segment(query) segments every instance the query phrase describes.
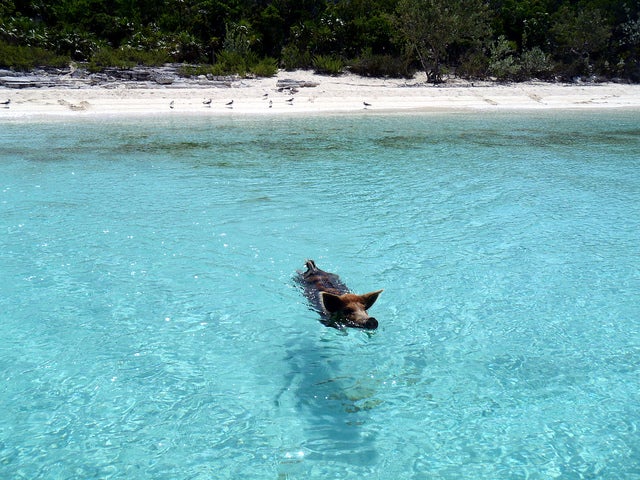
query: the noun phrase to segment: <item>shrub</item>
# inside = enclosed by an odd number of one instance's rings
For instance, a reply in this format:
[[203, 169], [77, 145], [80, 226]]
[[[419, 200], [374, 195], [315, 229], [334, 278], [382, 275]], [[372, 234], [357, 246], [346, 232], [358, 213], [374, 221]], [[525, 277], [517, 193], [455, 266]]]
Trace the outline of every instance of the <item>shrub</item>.
[[551, 77], [554, 67], [550, 57], [543, 52], [539, 47], [534, 47], [530, 50], [526, 50], [519, 55], [515, 52], [515, 45], [502, 36], [491, 46], [491, 55], [489, 61], [488, 70], [490, 74], [495, 76], [499, 80], [522, 80], [534, 77], [543, 78]]
[[499, 80], [509, 80], [518, 77], [521, 71], [522, 67], [515, 54], [516, 48], [515, 43], [507, 40], [504, 36], [500, 36], [490, 47], [490, 57], [488, 69], [490, 74], [494, 76]]
[[128, 59], [116, 50], [110, 47], [102, 47], [95, 52], [90, 59], [88, 67], [90, 71], [95, 72], [103, 70], [105, 68], [111, 67], [122, 68], [130, 68], [135, 67], [136, 63]]
[[196, 65], [184, 64], [180, 66], [178, 71], [180, 76], [187, 77], [196, 77], [196, 76], [213, 74], [213, 65]]
[[278, 69], [276, 60], [270, 57], [258, 60], [256, 55], [250, 51], [246, 56], [226, 51], [222, 51], [218, 56], [216, 63], [212, 65], [208, 64], [200, 65], [182, 65], [180, 68], [180, 75], [188, 77], [203, 75], [225, 76], [234, 75], [244, 76], [251, 74], [260, 77], [269, 77], [273, 76], [277, 73]]
[[456, 70], [456, 74], [462, 78], [473, 79], [486, 78], [489, 60], [483, 52], [474, 51], [463, 57], [461, 63]]
[[99, 49], [91, 56], [88, 68], [94, 72], [103, 70], [104, 68], [113, 67], [126, 69], [135, 67], [136, 65], [157, 66], [161, 65], [167, 62], [169, 58], [168, 54], [163, 50], [154, 50], [150, 51], [140, 50], [125, 46], [118, 49], [114, 49], [110, 47], [104, 46]]
[[489, 66], [489, 73], [495, 77], [498, 80], [502, 81], [515, 79], [519, 77], [521, 72], [521, 65], [516, 60], [515, 56], [509, 56], [504, 58], [495, 60], [492, 61]]
[[170, 39], [171, 49], [171, 56], [174, 62], [198, 62], [204, 58], [204, 50], [201, 45], [193, 35], [185, 32], [182, 32]]
[[526, 50], [521, 54], [522, 72], [527, 78], [536, 77], [543, 79], [550, 77], [552, 74], [554, 67], [549, 55], [545, 54], [539, 47], [535, 47], [530, 50]]
[[348, 68], [352, 72], [361, 76], [380, 77], [411, 78], [415, 72], [411, 67], [409, 63], [401, 58], [388, 55], [374, 55], [369, 52], [365, 52], [362, 56], [353, 60]]
[[285, 70], [290, 71], [300, 68], [305, 69], [311, 67], [313, 62], [311, 56], [308, 51], [302, 51], [294, 44], [289, 44], [282, 49], [281, 56], [281, 62], [282, 66]]
[[58, 67], [65, 67], [70, 61], [69, 57], [57, 55], [45, 49], [37, 47], [16, 46], [0, 41], [0, 67], [9, 68], [21, 71], [27, 71], [37, 67], [45, 66]]
[[334, 56], [328, 55], [318, 55], [313, 58], [313, 66], [316, 73], [328, 75], [338, 75], [342, 73], [344, 68], [343, 61], [339, 58]]
[[275, 75], [278, 71], [277, 61], [274, 58], [268, 57], [263, 59], [256, 64], [250, 67], [250, 72], [254, 75], [260, 77], [271, 77]]
[[91, 33], [75, 31], [70, 26], [65, 29], [52, 33], [48, 36], [50, 44], [58, 51], [69, 55], [71, 59], [79, 61], [87, 61], [91, 56], [100, 46], [100, 41]]
[[224, 50], [218, 54], [215, 62], [212, 67], [212, 73], [215, 75], [228, 75], [237, 74], [241, 76], [245, 76], [253, 59], [234, 51], [228, 51]]

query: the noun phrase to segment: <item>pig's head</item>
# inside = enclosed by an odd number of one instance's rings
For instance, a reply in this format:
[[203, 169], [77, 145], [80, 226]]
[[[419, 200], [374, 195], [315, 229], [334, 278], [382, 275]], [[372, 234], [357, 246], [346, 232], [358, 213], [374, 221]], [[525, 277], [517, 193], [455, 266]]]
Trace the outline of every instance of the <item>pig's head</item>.
[[378, 323], [376, 319], [368, 315], [367, 311], [375, 302], [382, 290], [361, 295], [349, 293], [341, 295], [337, 295], [326, 292], [321, 292], [321, 302], [325, 309], [329, 314], [333, 322], [341, 324], [345, 326], [373, 330], [378, 327]]

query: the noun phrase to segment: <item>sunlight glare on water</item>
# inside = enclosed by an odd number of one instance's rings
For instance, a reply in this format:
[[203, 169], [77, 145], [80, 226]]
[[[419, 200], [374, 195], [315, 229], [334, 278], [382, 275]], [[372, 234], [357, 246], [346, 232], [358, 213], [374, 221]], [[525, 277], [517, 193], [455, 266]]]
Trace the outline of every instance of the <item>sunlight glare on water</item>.
[[[276, 479], [640, 478], [640, 297], [640, 118], [637, 112], [612, 112], [326, 116], [269, 118], [182, 118], [3, 123], [0, 135], [0, 313], [3, 341], [0, 347], [0, 477], [15, 479], [120, 479], [229, 478]], [[371, 312], [381, 323], [377, 332], [337, 331], [320, 324], [291, 279], [307, 258], [338, 274], [357, 293], [385, 289]]]

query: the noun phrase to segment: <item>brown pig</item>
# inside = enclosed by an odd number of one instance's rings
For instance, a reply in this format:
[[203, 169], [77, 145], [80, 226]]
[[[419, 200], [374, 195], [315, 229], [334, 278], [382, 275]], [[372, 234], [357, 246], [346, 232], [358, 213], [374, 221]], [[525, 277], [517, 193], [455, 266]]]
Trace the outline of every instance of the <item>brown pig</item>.
[[382, 290], [376, 291], [361, 295], [353, 294], [337, 275], [319, 269], [313, 260], [306, 260], [307, 271], [298, 273], [295, 279], [302, 288], [305, 295], [313, 307], [321, 316], [321, 320], [325, 325], [340, 329], [347, 327], [360, 328], [371, 330], [378, 328], [378, 321], [369, 315], [367, 311], [375, 302]]

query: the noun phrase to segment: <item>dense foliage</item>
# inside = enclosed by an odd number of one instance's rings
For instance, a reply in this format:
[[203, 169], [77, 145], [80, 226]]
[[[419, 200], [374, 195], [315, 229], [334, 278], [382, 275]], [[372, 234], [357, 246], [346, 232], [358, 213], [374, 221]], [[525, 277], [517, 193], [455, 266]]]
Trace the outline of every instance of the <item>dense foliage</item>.
[[0, 68], [28, 69], [40, 65], [58, 65], [72, 60], [87, 62], [92, 69], [178, 62], [200, 65], [196, 70], [221, 74], [230, 73], [270, 75], [278, 69], [313, 68], [322, 73], [335, 74], [349, 69], [362, 75], [383, 76], [408, 76], [418, 69], [424, 70], [431, 81], [437, 82], [452, 74], [467, 78], [495, 77], [504, 81], [531, 78], [617, 77], [640, 83], [640, 2], [634, 0], [228, 0], [0, 0]]

